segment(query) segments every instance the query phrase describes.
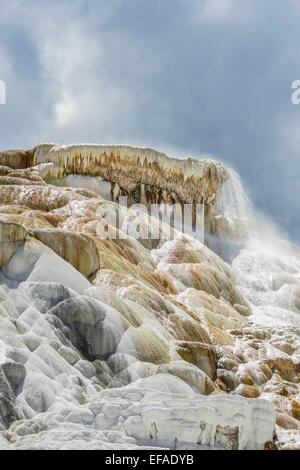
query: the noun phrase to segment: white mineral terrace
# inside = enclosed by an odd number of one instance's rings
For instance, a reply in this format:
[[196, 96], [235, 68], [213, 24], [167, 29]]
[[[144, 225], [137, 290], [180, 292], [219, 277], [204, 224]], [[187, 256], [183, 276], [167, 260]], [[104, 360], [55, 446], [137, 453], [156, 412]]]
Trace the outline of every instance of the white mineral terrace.
[[[174, 159], [153, 150], [121, 146], [82, 145], [66, 146], [43, 144], [30, 151], [0, 152], [0, 449], [262, 449], [267, 448], [300, 449], [300, 253], [298, 247], [280, 238], [264, 219], [258, 219], [237, 174], [212, 160]], [[205, 201], [211, 207], [205, 218], [205, 243], [140, 210], [125, 208], [118, 204], [117, 192], [131, 197], [166, 203]], [[158, 233], [155, 245], [141, 235], [154, 225]], [[116, 238], [105, 237], [108, 228], [118, 234]], [[117, 227], [114, 214], [118, 210], [122, 225]]]

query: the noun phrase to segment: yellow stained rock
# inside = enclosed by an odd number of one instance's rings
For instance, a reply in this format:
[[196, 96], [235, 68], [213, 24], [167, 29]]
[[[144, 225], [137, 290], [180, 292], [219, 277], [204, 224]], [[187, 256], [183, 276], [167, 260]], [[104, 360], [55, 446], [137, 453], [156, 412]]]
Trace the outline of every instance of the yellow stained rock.
[[289, 430], [300, 430], [300, 425], [297, 420], [294, 417], [290, 416], [286, 413], [282, 413], [278, 412], [276, 418], [276, 424], [284, 429]]
[[73, 233], [57, 229], [31, 229], [30, 234], [53, 250], [56, 253], [68, 262], [86, 277], [88, 277], [95, 273], [100, 267], [98, 251], [95, 244], [91, 238], [84, 234]]
[[176, 351], [184, 360], [193, 364], [203, 371], [212, 379], [216, 379], [217, 355], [216, 349], [212, 346], [204, 343], [195, 342], [175, 341], [175, 347]]
[[169, 316], [169, 321], [174, 325], [178, 339], [184, 341], [200, 342], [201, 343], [211, 344], [211, 340], [207, 332], [203, 326], [192, 318], [187, 318], [177, 314], [173, 314]]
[[61, 189], [54, 187], [36, 185], [38, 186], [28, 185], [0, 185], [0, 204], [9, 205], [24, 205], [34, 210], [51, 211], [57, 208], [63, 207], [73, 200], [77, 200], [80, 201], [85, 199], [85, 196], [82, 196], [74, 191], [69, 191], [65, 189]]
[[252, 386], [254, 385], [254, 381], [252, 377], [247, 373], [245, 373], [239, 376], [241, 383], [247, 385]]
[[165, 342], [153, 331], [143, 326], [137, 328], [129, 327], [124, 334], [118, 348], [121, 351], [132, 355], [142, 362], [146, 362], [156, 364], [168, 363], [170, 360], [169, 351]]
[[207, 375], [204, 371], [187, 362], [180, 360], [176, 360], [178, 361], [173, 361], [168, 364], [159, 366], [157, 373], [169, 373], [178, 377], [182, 379], [192, 385], [199, 393], [204, 395], [208, 395], [218, 390], [217, 386]]
[[219, 346], [232, 346], [234, 345], [234, 341], [232, 337], [226, 332], [219, 329], [211, 325], [207, 325], [207, 327], [210, 333], [213, 338], [214, 343], [215, 343]]
[[0, 268], [2, 268], [10, 259], [13, 255], [21, 246], [24, 243], [27, 236], [27, 232], [25, 228], [21, 225], [13, 222], [6, 222], [0, 219]]
[[292, 400], [291, 403], [291, 409], [293, 417], [300, 421], [300, 403], [298, 401], [294, 400]]
[[242, 383], [244, 384], [239, 385], [235, 390], [235, 394], [236, 393], [243, 396], [247, 398], [258, 398], [260, 395], [261, 394], [258, 388], [254, 386], [249, 385]]

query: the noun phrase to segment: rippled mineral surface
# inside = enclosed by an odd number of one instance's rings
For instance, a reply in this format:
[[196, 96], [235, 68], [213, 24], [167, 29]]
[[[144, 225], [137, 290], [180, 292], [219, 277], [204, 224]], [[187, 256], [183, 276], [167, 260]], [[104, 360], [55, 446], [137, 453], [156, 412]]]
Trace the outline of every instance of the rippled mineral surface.
[[[26, 151], [0, 151], [0, 449], [300, 449], [300, 249], [279, 237], [274, 228], [255, 212], [237, 175], [221, 163], [212, 160], [182, 159], [171, 158], [154, 150], [120, 146], [43, 144]], [[191, 219], [195, 218], [197, 203], [204, 206], [204, 238], [181, 231], [176, 221], [187, 203], [191, 208]], [[161, 208], [161, 218], [147, 212], [153, 203]], [[172, 205], [172, 218], [164, 217]], [[155, 228], [157, 237], [146, 237]], [[121, 203], [126, 196], [129, 209]]]

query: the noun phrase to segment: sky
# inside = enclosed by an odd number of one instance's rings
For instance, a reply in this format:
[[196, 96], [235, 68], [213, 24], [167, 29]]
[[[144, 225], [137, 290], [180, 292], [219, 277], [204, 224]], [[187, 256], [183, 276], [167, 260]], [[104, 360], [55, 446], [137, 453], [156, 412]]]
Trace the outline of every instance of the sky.
[[0, 79], [6, 83], [6, 105], [0, 104], [0, 148], [30, 148], [41, 142], [127, 144], [150, 147], [178, 156], [210, 157], [221, 160], [238, 172], [254, 203], [281, 226], [295, 242], [300, 242], [300, 106], [292, 103], [292, 82], [300, 79], [300, 0], [15, 0], [0, 0]]

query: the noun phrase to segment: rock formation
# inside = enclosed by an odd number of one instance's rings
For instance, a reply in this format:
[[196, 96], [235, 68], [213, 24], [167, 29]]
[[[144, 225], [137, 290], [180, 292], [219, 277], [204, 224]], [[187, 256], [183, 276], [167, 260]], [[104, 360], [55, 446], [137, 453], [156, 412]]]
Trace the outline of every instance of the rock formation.
[[[180, 448], [223, 448], [228, 449], [299, 448], [300, 316], [300, 255], [297, 247], [259, 231], [248, 211], [247, 202], [235, 173], [213, 160], [174, 159], [153, 150], [118, 146], [62, 146], [45, 144], [28, 151], [0, 151], [0, 269], [0, 449], [90, 449]], [[127, 195], [129, 203], [158, 204], [205, 204], [205, 244], [139, 208], [128, 209], [118, 203], [121, 195]], [[144, 236], [155, 227], [158, 238], [150, 241]]]

